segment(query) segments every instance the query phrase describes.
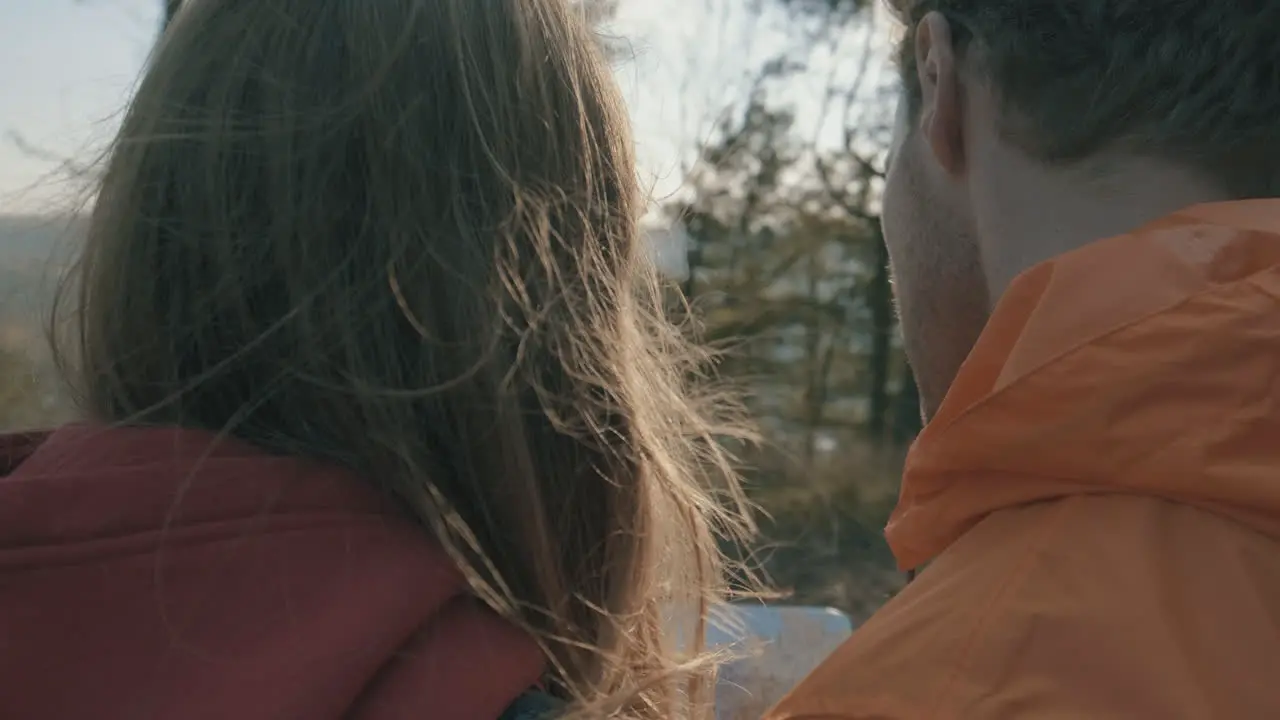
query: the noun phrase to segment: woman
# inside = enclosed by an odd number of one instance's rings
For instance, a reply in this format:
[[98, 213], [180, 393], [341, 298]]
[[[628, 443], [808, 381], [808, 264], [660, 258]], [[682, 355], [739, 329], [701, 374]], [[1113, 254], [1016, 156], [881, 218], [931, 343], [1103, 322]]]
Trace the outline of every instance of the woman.
[[623, 107], [592, 33], [565, 0], [193, 0], [168, 30], [139, 86], [107, 163], [79, 270], [67, 285], [56, 314], [75, 330], [62, 348], [65, 369], [93, 422], [10, 442], [10, 476], [0, 484], [0, 572], [25, 572], [12, 582], [0, 575], [0, 716], [55, 718], [491, 718], [554, 698], [564, 715], [676, 718], [706, 714], [712, 670], [700, 653], [701, 621], [676, 622], [672, 608], [706, 609], [725, 589], [714, 533], [746, 529], [740, 493], [717, 437], [733, 428], [712, 398], [693, 397], [687, 384], [702, 363], [662, 319], [660, 293], [636, 223], [643, 207]]

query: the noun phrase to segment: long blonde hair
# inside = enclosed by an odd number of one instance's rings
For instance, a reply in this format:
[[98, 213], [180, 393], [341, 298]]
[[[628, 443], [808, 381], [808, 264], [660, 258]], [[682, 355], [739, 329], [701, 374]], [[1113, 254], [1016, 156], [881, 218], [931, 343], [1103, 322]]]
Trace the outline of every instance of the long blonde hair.
[[714, 668], [702, 658], [702, 621], [727, 588], [717, 536], [743, 534], [751, 525], [721, 436], [739, 434], [738, 417], [718, 394], [701, 390], [708, 358], [663, 317], [663, 296], [637, 222], [643, 207], [626, 115], [606, 61], [587, 22], [563, 0], [190, 0], [157, 47], [108, 158], [81, 263], [65, 285], [56, 312], [76, 328], [60, 353], [88, 412], [108, 422], [174, 424], [224, 431], [270, 450], [339, 462], [385, 490], [451, 552], [478, 596], [540, 639], [550, 660], [549, 687], [587, 715], [666, 719], [706, 714]]

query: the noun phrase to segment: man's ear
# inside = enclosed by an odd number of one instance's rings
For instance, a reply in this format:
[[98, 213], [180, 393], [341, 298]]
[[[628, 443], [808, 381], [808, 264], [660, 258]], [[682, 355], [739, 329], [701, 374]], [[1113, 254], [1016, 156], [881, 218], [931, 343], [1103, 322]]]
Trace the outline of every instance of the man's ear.
[[920, 22], [916, 30], [915, 52], [917, 72], [921, 90], [920, 130], [943, 169], [951, 175], [963, 174], [966, 162], [964, 140], [963, 90], [954, 52], [950, 22], [940, 12], [929, 12]]

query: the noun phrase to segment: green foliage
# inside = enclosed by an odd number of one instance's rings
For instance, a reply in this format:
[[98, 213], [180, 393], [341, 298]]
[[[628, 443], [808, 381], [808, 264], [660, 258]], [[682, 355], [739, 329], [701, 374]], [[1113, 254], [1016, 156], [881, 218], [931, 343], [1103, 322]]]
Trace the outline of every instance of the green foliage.
[[[901, 582], [880, 532], [894, 502], [904, 447], [920, 428], [917, 393], [899, 344], [885, 249], [878, 218], [883, 176], [881, 164], [888, 136], [883, 122], [891, 95], [862, 92], [859, 78], [829, 81], [824, 111], [838, 126], [839, 145], [819, 145], [798, 129], [796, 110], [781, 99], [802, 75], [812, 77], [806, 48], [785, 51], [766, 65], [737, 111], [726, 114], [688, 177], [689, 194], [666, 208], [668, 218], [688, 232], [688, 276], [683, 285], [709, 339], [727, 349], [723, 371], [748, 389], [750, 405], [767, 435], [769, 447], [748, 460], [751, 498], [764, 510], [765, 541], [752, 552], [781, 589], [793, 591], [797, 601], [836, 605], [861, 616], [878, 606]], [[832, 0], [774, 0], [797, 24], [851, 27], [870, 3]]]
[[794, 133], [794, 117], [790, 111], [770, 106], [766, 93], [758, 92], [737, 116], [721, 126], [716, 142], [706, 147], [691, 177], [692, 199], [667, 208], [672, 219], [683, 223], [691, 239], [686, 288], [702, 317], [710, 341], [734, 344], [725, 368], [750, 383], [756, 412], [774, 429], [774, 440], [808, 462], [821, 446], [873, 425], [877, 435], [887, 427], [887, 399], [903, 381], [905, 373], [891, 374], [897, 353], [885, 255], [872, 199], [879, 178], [861, 170], [844, 180], [839, 199], [822, 182]]

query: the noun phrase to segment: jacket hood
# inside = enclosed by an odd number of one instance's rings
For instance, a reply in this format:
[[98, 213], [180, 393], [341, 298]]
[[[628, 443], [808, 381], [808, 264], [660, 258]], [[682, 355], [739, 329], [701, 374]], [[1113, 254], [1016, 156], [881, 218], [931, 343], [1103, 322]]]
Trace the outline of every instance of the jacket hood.
[[493, 718], [541, 676], [543, 662], [536, 643], [470, 598], [461, 574], [426, 532], [403, 518], [370, 488], [340, 470], [274, 455], [208, 433], [171, 429], [111, 429], [77, 425], [45, 435], [9, 436], [0, 444], [0, 581], [0, 717], [135, 719], [200, 718], [283, 719]]
[[1224, 514], [1274, 537], [1280, 534], [1280, 249], [1280, 199], [1196, 205], [1119, 237], [1103, 240], [1030, 269], [1011, 283], [936, 415], [908, 454], [900, 500], [886, 530], [889, 541], [902, 568], [916, 568], [934, 557], [986, 516], [1000, 509], [1079, 494], [1120, 493], [1154, 496]]

